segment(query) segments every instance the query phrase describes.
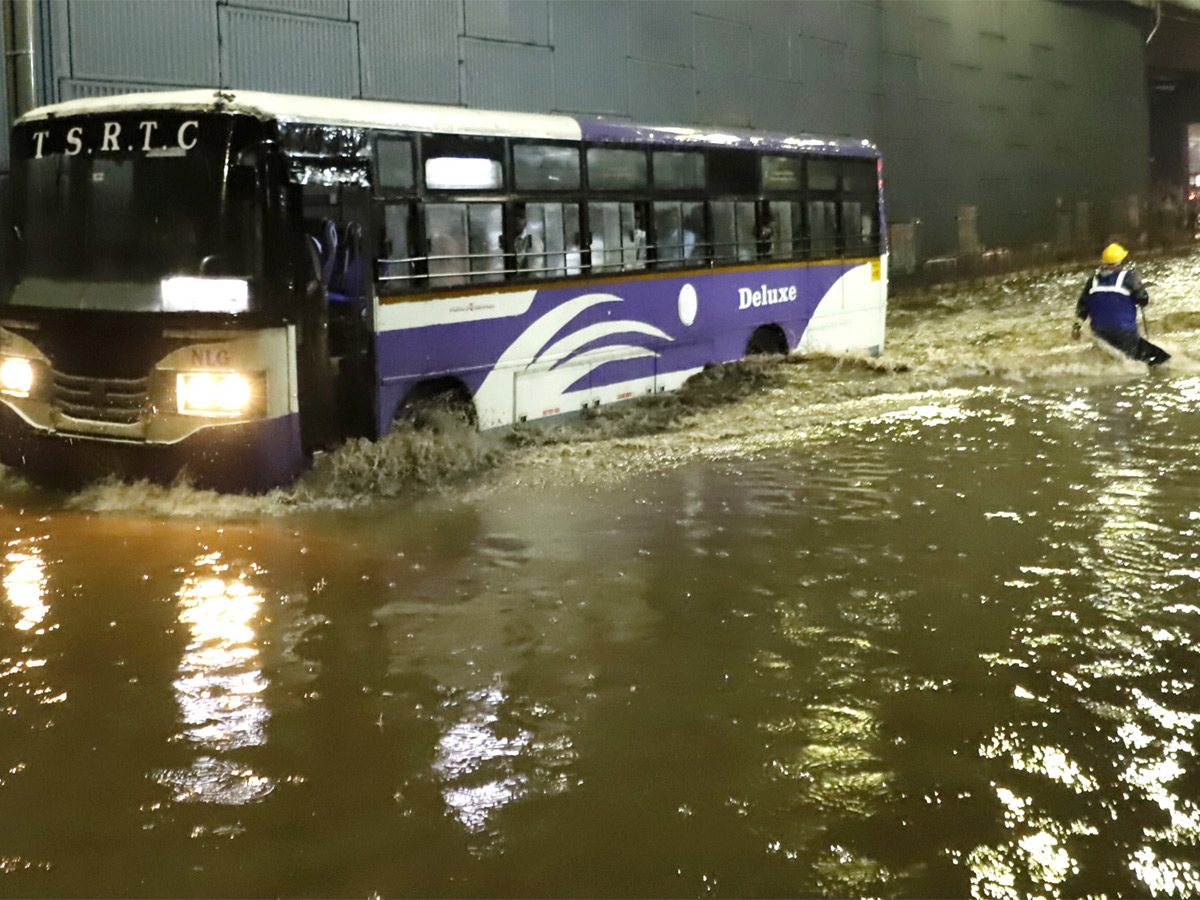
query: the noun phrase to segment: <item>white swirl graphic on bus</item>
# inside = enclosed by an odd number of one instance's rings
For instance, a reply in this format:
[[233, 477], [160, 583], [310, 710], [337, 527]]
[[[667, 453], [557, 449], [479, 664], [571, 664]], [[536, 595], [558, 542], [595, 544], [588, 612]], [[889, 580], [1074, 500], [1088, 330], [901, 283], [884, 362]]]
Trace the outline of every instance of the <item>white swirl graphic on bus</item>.
[[656, 326], [641, 321], [620, 319], [584, 325], [554, 340], [555, 336], [586, 311], [601, 304], [625, 302], [613, 294], [597, 293], [577, 297], [550, 310], [529, 325], [502, 354], [476, 394], [476, 402], [482, 419], [488, 418], [491, 411], [507, 407], [511, 409], [514, 374], [537, 373], [537, 392], [540, 403], [556, 405], [571, 386], [603, 364], [615, 361], [659, 356], [659, 351], [633, 343], [601, 343], [606, 339], [617, 334], [638, 334], [668, 342], [675, 340]]

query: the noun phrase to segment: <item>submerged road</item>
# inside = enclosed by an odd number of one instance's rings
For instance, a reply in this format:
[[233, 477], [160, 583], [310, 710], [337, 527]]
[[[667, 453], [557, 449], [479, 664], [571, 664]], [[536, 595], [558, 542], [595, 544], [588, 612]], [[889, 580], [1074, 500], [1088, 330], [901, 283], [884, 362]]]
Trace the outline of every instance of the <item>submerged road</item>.
[[1154, 374], [1069, 335], [1082, 270], [935, 288], [895, 298], [884, 356], [761, 363], [714, 371], [685, 393], [561, 427], [496, 434], [409, 434], [332, 453], [297, 487], [257, 499], [109, 484], [71, 495], [44, 494], [0, 473], [0, 893], [23, 897], [260, 896], [581, 897], [718, 896], [1063, 897], [1188, 896], [1200, 892], [1200, 691], [1200, 256], [1147, 260], [1152, 337], [1178, 355]]

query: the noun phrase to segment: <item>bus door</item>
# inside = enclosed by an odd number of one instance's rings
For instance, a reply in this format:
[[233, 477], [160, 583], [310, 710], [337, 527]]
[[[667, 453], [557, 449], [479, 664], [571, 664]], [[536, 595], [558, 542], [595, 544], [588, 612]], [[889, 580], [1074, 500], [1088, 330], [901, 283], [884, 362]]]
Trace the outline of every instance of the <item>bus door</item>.
[[335, 255], [326, 278], [329, 315], [329, 346], [337, 377], [337, 399], [343, 433], [354, 435], [373, 435], [375, 421], [373, 262], [377, 254], [372, 242], [376, 230], [371, 227], [372, 204], [370, 190], [358, 185], [343, 185], [340, 191]]
[[[303, 188], [303, 235], [308, 249], [309, 329], [319, 348], [307, 363], [324, 372], [310, 380], [315, 402], [328, 407], [329, 426], [340, 436], [372, 434], [374, 398], [371, 209], [369, 190], [355, 184], [311, 185]], [[311, 384], [312, 380], [328, 380], [328, 387]]]

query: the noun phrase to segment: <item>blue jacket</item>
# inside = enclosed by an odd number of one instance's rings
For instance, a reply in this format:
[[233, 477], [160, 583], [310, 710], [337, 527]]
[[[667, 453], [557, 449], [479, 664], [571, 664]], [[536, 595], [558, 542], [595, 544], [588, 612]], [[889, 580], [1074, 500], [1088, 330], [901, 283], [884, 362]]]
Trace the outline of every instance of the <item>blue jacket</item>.
[[1148, 304], [1148, 294], [1134, 269], [1116, 268], [1098, 270], [1094, 276], [1088, 280], [1078, 301], [1076, 314], [1079, 319], [1091, 319], [1091, 326], [1094, 331], [1126, 331], [1137, 332], [1137, 307]]

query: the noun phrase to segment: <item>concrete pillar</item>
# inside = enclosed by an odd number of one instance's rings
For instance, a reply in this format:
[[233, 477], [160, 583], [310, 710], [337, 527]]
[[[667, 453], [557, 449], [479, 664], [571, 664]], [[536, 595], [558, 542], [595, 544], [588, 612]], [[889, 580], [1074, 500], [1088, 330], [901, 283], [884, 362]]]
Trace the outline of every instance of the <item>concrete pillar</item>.
[[981, 247], [978, 235], [977, 220], [977, 208], [973, 206], [959, 207], [957, 218], [958, 234], [958, 255], [963, 256], [975, 256], [980, 253]]
[[917, 253], [916, 222], [894, 223], [889, 225], [889, 270], [905, 274], [911, 274], [917, 270]]
[[1090, 222], [1090, 205], [1088, 201], [1078, 201], [1075, 206], [1075, 244], [1082, 246], [1088, 245], [1092, 241]]

